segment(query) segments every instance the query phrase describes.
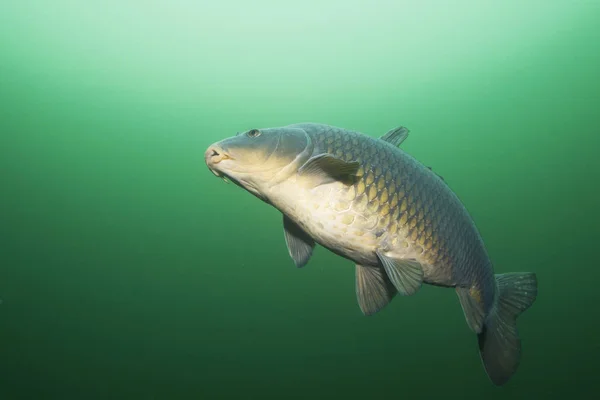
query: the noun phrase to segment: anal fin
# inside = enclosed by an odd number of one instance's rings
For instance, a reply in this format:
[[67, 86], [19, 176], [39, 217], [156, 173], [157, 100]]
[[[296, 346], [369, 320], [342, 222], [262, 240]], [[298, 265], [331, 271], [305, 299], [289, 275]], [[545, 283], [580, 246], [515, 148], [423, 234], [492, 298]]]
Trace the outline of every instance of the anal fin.
[[386, 306], [390, 302], [397, 292], [396, 288], [389, 279], [384, 269], [381, 266], [373, 267], [364, 266], [356, 264], [356, 292], [358, 303], [363, 314], [368, 316], [376, 313]]
[[456, 290], [461, 305], [469, 328], [474, 332], [478, 334], [482, 332], [485, 318], [485, 313], [480, 290], [475, 287], [457, 287]]
[[389, 278], [401, 295], [411, 295], [417, 292], [421, 286], [423, 281], [423, 270], [421, 264], [415, 260], [411, 259], [399, 259], [391, 258], [378, 251], [376, 253], [384, 268]]

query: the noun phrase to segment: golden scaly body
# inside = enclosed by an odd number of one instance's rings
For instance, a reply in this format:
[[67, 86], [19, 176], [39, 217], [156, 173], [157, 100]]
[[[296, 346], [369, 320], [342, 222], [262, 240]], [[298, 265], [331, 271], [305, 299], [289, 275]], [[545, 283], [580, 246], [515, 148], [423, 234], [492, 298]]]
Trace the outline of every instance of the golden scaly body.
[[281, 210], [288, 214], [323, 246], [362, 265], [375, 266], [379, 263], [374, 250], [379, 249], [395, 257], [416, 259], [424, 268], [424, 282], [444, 286], [459, 286], [472, 288], [473, 295], [485, 303], [485, 310], [492, 306], [495, 288], [492, 268], [482, 240], [471, 218], [460, 201], [439, 176], [394, 145], [359, 133], [324, 125], [310, 124], [299, 124], [311, 137], [315, 146], [313, 154], [328, 153], [347, 161], [358, 161], [360, 166], [355, 183], [350, 185], [339, 182], [302, 189], [297, 177], [282, 183], [273, 197]]

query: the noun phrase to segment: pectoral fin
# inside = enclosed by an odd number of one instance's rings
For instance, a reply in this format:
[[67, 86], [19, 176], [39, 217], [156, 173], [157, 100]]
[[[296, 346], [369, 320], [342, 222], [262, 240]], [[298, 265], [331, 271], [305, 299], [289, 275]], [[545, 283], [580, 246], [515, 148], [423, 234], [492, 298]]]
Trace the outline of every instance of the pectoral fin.
[[329, 183], [335, 181], [352, 182], [359, 168], [359, 163], [355, 161], [347, 162], [330, 154], [325, 153], [310, 158], [298, 171], [300, 175], [313, 179], [315, 185], [319, 185]]
[[388, 257], [378, 251], [377, 255], [381, 262], [389, 278], [401, 295], [411, 295], [417, 292], [422, 285], [423, 277], [423, 270], [421, 264], [415, 260], [409, 259], [396, 259]]
[[485, 314], [480, 291], [475, 288], [469, 288], [457, 287], [456, 291], [468, 325], [473, 332], [477, 333], [481, 333], [484, 324]]
[[382, 309], [390, 302], [397, 292], [396, 288], [389, 279], [382, 267], [367, 267], [356, 264], [356, 292], [357, 298], [360, 308], [364, 315], [372, 315]]
[[296, 266], [296, 267], [301, 268], [307, 264], [312, 254], [316, 242], [301, 228], [294, 222], [286, 216], [283, 216], [284, 232], [288, 251]]
[[380, 139], [388, 142], [394, 145], [399, 147], [403, 141], [408, 137], [409, 131], [407, 128], [401, 126], [393, 129], [389, 131], [384, 135], [380, 137]]

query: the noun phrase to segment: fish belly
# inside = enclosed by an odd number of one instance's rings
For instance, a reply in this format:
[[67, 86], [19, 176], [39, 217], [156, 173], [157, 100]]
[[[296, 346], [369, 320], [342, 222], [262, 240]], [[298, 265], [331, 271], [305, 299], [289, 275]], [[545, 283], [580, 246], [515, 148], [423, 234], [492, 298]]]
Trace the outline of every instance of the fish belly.
[[336, 182], [329, 184], [321, 185], [311, 189], [299, 190], [290, 184], [284, 185], [280, 190], [288, 199], [282, 207], [278, 207], [310, 235], [320, 245], [339, 255], [362, 265], [377, 265], [378, 261], [375, 251], [379, 246], [382, 238], [376, 235], [376, 228], [377, 218], [361, 213], [352, 207], [352, 203], [344, 195], [347, 188], [341, 183]]

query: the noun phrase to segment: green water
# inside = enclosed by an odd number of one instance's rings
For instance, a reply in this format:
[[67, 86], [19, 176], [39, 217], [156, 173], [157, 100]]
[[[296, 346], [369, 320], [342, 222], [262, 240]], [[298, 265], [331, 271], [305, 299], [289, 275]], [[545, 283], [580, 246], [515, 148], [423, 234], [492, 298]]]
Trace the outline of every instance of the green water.
[[[0, 399], [342, 399], [438, 398], [460, 396], [464, 399], [587, 398], [598, 387], [598, 264], [597, 260], [600, 99], [600, 4], [596, 1], [299, 1], [47, 1], [4, 0], [0, 4], [0, 363]], [[318, 247], [308, 267], [296, 270], [285, 249], [280, 214], [240, 189], [216, 179], [205, 167], [202, 154], [209, 144], [246, 129], [285, 125], [298, 122], [319, 122], [359, 130], [375, 137], [400, 124], [412, 130], [403, 148], [443, 176], [468, 207], [480, 229], [497, 272], [536, 271], [540, 284], [538, 302], [518, 320], [524, 349], [521, 367], [506, 387], [492, 387], [481, 365], [474, 336], [468, 329], [454, 291], [426, 286], [415, 296], [396, 299], [376, 316], [363, 317], [355, 300], [353, 264]]]

